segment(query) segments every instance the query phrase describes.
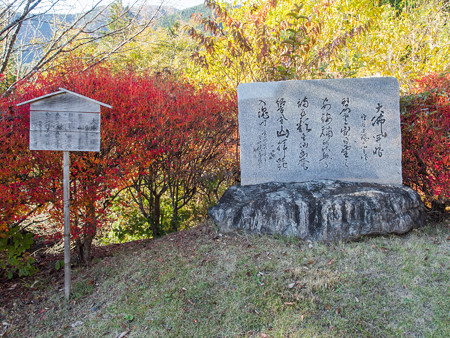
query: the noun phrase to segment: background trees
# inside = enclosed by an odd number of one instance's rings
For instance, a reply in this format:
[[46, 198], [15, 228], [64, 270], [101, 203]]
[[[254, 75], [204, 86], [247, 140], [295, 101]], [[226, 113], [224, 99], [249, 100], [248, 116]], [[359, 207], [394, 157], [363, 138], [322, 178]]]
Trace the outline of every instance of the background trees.
[[380, 13], [378, 19], [374, 21], [369, 34], [363, 35], [352, 41], [330, 65], [330, 69], [335, 74], [342, 74], [346, 76], [392, 76], [398, 78], [400, 82], [402, 95], [415, 90], [416, 84], [415, 80], [429, 73], [446, 72], [450, 70], [447, 59], [450, 54], [450, 28], [448, 24], [450, 13], [449, 1], [430, 0], [432, 1], [396, 1], [397, 7], [392, 7], [387, 4], [379, 7]]
[[366, 32], [377, 17], [379, 11], [372, 1], [304, 1], [300, 6], [290, 0], [272, 1], [247, 1], [236, 3], [230, 6], [226, 3], [215, 1], [206, 1], [206, 4], [214, 11], [215, 17], [197, 18], [198, 22], [203, 26], [204, 32], [193, 27], [188, 28], [189, 35], [199, 43], [200, 48], [192, 54], [201, 69], [198, 75], [203, 81], [214, 81], [224, 89], [235, 90], [240, 82], [317, 78], [327, 76], [327, 63], [354, 38]]
[[[448, 120], [448, 59], [450, 42], [448, 2], [436, 0], [424, 1], [375, 1], [369, 0], [303, 1], [301, 6], [292, 0], [242, 1], [231, 4], [220, 1], [206, 1], [214, 16], [197, 16], [196, 21], [175, 23], [165, 28], [150, 25], [156, 17], [143, 15], [147, 7], [128, 7], [119, 0], [103, 8], [103, 1], [78, 16], [60, 16], [52, 22], [51, 36], [20, 41], [20, 28], [34, 20], [48, 24], [48, 15], [65, 1], [52, 0], [44, 4], [39, 0], [14, 0], [0, 9], [0, 41], [2, 45], [0, 123], [0, 240], [8, 245], [21, 229], [42, 226], [44, 235], [58, 237], [61, 215], [61, 155], [54, 152], [28, 152], [28, 110], [15, 107], [16, 103], [49, 93], [63, 87], [112, 105], [115, 109], [102, 111], [102, 149], [100, 154], [73, 153], [71, 178], [73, 234], [80, 258], [88, 262], [93, 239], [102, 229], [102, 236], [119, 240], [160, 235], [184, 228], [186, 219], [218, 200], [222, 189], [238, 179], [238, 138], [236, 124], [236, 87], [239, 83], [253, 81], [364, 76], [394, 76], [398, 78], [404, 95], [402, 117], [404, 181], [422, 194], [428, 206], [442, 208], [448, 205]], [[41, 48], [33, 60], [24, 63], [23, 54], [31, 48]], [[435, 72], [445, 76], [430, 75], [417, 82], [423, 75]], [[27, 261], [18, 251], [15, 255], [26, 265]]]
[[449, 3], [440, 0], [422, 1], [303, 1], [300, 7], [292, 0], [273, 1], [240, 1], [232, 5], [219, 1], [206, 1], [207, 5], [214, 11], [215, 17], [198, 18], [198, 22], [203, 26], [204, 31], [191, 26], [186, 30], [199, 44], [199, 48], [192, 54], [196, 64], [187, 75], [200, 81], [217, 83], [223, 90], [234, 90], [240, 82], [297, 79], [366, 76], [395, 76], [400, 80], [402, 92], [406, 92], [415, 85], [414, 79], [431, 72], [448, 71], [447, 58], [450, 52]]
[[[64, 0], [13, 0], [0, 7], [0, 44], [2, 51], [2, 56], [0, 66], [0, 73], [3, 77], [2, 91], [8, 92], [17, 82], [30, 76], [40, 70], [45, 70], [63, 61], [63, 55], [75, 52], [86, 46], [97, 45], [103, 40], [107, 42], [104, 48], [99, 48], [91, 55], [86, 54], [86, 66], [102, 61], [114, 54], [122, 52], [128, 43], [150, 26], [156, 17], [161, 6], [157, 6], [151, 11], [145, 11], [145, 1], [135, 2], [129, 6], [123, 6], [121, 0], [110, 1], [106, 0], [99, 0], [81, 13], [76, 13], [76, 8]], [[73, 14], [60, 14], [69, 12]]]

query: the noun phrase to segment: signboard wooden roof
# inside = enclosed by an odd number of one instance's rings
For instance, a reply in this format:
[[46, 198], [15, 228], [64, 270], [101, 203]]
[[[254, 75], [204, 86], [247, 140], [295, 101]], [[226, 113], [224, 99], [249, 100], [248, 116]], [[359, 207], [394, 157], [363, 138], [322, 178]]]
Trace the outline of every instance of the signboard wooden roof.
[[[32, 104], [30, 109], [35, 110], [44, 110], [71, 111], [98, 112], [100, 112], [100, 105], [108, 108], [112, 108], [112, 106], [68, 90], [63, 88], [59, 88], [59, 91], [38, 97], [18, 104], [17, 106], [28, 104]], [[67, 95], [61, 95], [63, 94], [69, 94]], [[74, 105], [70, 104], [78, 103]]]
[[111, 106], [65, 89], [61, 87], [59, 91], [17, 104], [19, 105], [30, 104], [30, 150], [82, 151], [100, 151], [100, 106], [112, 108]]

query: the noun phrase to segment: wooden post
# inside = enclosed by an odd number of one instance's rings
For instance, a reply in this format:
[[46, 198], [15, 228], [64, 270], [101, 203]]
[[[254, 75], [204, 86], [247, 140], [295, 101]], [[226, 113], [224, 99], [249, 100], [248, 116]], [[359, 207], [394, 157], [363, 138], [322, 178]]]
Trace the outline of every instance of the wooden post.
[[70, 157], [68, 151], [63, 151], [63, 174], [64, 216], [64, 267], [65, 279], [64, 277], [65, 285], [65, 299], [69, 301], [71, 286], [71, 277], [70, 254]]

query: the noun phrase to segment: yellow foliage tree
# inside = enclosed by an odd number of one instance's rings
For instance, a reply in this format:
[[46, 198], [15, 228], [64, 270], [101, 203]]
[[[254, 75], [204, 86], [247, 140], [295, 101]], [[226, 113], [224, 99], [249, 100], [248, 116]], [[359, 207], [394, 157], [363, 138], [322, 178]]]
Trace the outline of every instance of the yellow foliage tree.
[[239, 83], [248, 82], [294, 79], [381, 76], [393, 76], [399, 79], [404, 93], [413, 84], [413, 80], [424, 74], [448, 70], [449, 40], [449, 2], [436, 0], [416, 1], [413, 6], [405, 3], [403, 8], [391, 6], [388, 1], [358, 0], [304, 0], [300, 6], [294, 0], [247, 0], [235, 2], [231, 5], [225, 1], [205, 1], [215, 14], [214, 18], [198, 18], [198, 22], [203, 26], [203, 31], [189, 26], [186, 30], [199, 46], [193, 54], [196, 65], [189, 68], [186, 75], [200, 82], [213, 82], [226, 91], [233, 93]]
[[341, 50], [339, 57], [334, 59], [328, 70], [334, 74], [342, 74], [346, 76], [392, 76], [398, 78], [401, 84], [401, 88], [404, 93], [409, 91], [414, 85], [414, 80], [426, 74], [450, 71], [448, 58], [450, 54], [450, 28], [448, 24], [450, 17], [450, 4], [445, 1], [431, 0], [417, 2], [415, 7], [407, 6], [400, 12], [388, 5], [382, 6], [380, 19], [375, 22], [370, 33], [353, 40], [345, 49]]
[[215, 14], [214, 18], [199, 18], [199, 23], [203, 26], [204, 32], [189, 26], [187, 30], [191, 37], [199, 43], [199, 48], [193, 55], [198, 67], [192, 68], [189, 77], [196, 77], [199, 81], [214, 82], [225, 90], [233, 91], [239, 83], [246, 82], [291, 79], [300, 79], [328, 77], [327, 69], [328, 61], [335, 56], [338, 51], [358, 36], [363, 35], [378, 17], [380, 10], [371, 0], [338, 0], [333, 2], [325, 0], [307, 0], [298, 5], [292, 0], [270, 0], [266, 1], [244, 1], [236, 2], [232, 5], [218, 1], [205, 1]]

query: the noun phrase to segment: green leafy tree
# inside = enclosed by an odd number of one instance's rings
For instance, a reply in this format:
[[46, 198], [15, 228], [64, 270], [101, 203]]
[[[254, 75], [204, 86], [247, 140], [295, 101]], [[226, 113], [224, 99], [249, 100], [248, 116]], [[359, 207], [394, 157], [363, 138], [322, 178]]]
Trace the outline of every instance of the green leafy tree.
[[130, 10], [129, 6], [124, 6], [122, 0], [115, 0], [110, 6], [110, 12], [107, 26], [108, 30], [107, 32], [116, 32], [115, 37], [118, 37], [118, 35], [123, 35], [127, 29], [130, 25], [133, 19], [133, 16]]
[[179, 23], [175, 23], [167, 28], [159, 27], [155, 29], [150, 27], [135, 39], [127, 52], [121, 54], [119, 58], [113, 58], [111, 61], [115, 64], [117, 68], [123, 67], [124, 64], [132, 65], [136, 71], [147, 70], [151, 69], [154, 73], [164, 73], [165, 76], [169, 73], [175, 76], [182, 76], [184, 70], [189, 63], [190, 56], [195, 49], [197, 44], [191, 39], [186, 32], [181, 29]]

